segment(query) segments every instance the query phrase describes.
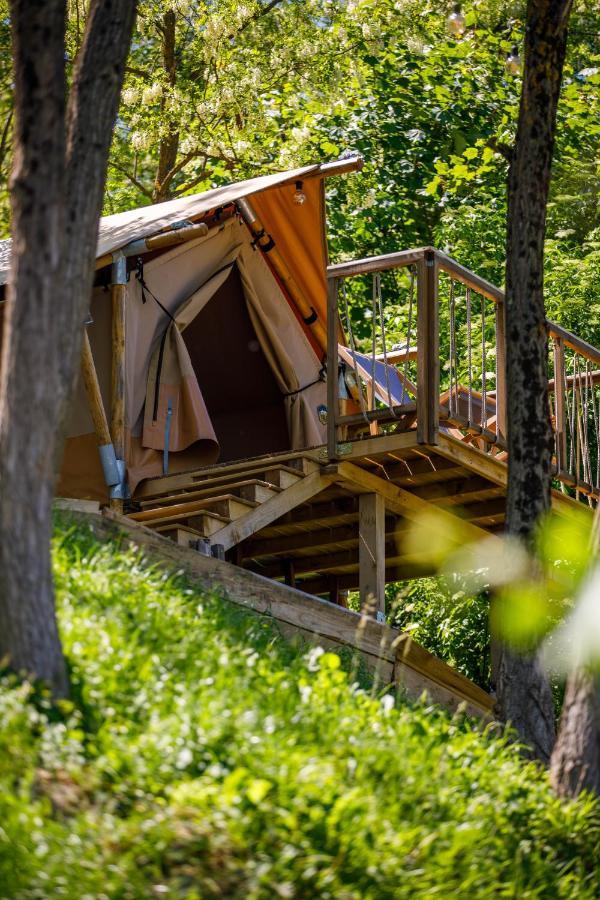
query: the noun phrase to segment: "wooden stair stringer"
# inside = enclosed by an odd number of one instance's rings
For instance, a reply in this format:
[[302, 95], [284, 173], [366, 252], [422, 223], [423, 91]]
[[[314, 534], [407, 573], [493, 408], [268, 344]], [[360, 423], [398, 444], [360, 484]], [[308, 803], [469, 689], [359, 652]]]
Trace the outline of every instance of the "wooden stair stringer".
[[418, 645], [407, 635], [374, 620], [286, 585], [274, 582], [250, 571], [179, 545], [142, 525], [106, 509], [103, 516], [74, 513], [74, 517], [86, 522], [101, 539], [118, 538], [136, 549], [142, 550], [146, 558], [169, 570], [183, 571], [198, 587], [214, 593], [215, 588], [221, 593], [225, 602], [232, 602], [258, 614], [272, 617], [284, 632], [302, 636], [311, 642], [337, 650], [345, 647], [357, 652], [376, 675], [381, 685], [395, 683], [411, 698], [418, 699], [425, 691], [431, 700], [453, 711], [463, 707], [468, 714], [490, 720], [493, 709], [493, 698], [465, 677]]

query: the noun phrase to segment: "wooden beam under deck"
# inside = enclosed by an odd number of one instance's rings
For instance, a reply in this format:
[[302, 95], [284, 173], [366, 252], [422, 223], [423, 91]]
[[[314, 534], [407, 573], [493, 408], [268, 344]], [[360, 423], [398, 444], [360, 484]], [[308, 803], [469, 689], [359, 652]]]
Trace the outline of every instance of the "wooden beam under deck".
[[[167, 507], [184, 509], [188, 493], [190, 510], [220, 488], [238, 490], [277, 468], [297, 474], [298, 481], [283, 490], [272, 475], [272, 494], [265, 493], [266, 500], [211, 535], [212, 542], [231, 549], [231, 560], [271, 578], [293, 580], [308, 590], [311, 585], [328, 596], [360, 585], [360, 505], [365, 503], [361, 496], [374, 495], [385, 508], [370, 555], [373, 562], [373, 547], [383, 549], [384, 563], [378, 567], [386, 581], [416, 577], [433, 572], [426, 553], [409, 555], [404, 545], [412, 520], [431, 513], [441, 528], [458, 525], [464, 540], [476, 540], [487, 534], [497, 534], [505, 520], [506, 463], [441, 431], [435, 446], [417, 445], [415, 432], [368, 437], [343, 446], [343, 456], [332, 466], [323, 461], [320, 448], [294, 454], [277, 454], [156, 480]], [[162, 504], [160, 493], [147, 491], [151, 498], [144, 502], [159, 510]], [[138, 516], [155, 522], [154, 513]]]

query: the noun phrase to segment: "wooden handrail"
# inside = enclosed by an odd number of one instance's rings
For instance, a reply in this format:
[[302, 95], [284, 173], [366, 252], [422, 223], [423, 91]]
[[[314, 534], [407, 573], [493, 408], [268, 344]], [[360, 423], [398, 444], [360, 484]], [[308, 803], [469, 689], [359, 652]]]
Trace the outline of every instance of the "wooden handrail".
[[435, 252], [434, 248], [419, 248], [399, 252], [339, 263], [328, 266], [326, 275], [330, 279], [335, 278], [339, 279], [364, 274], [386, 271], [396, 268], [405, 267], [418, 262], [423, 259], [427, 251]]
[[441, 251], [435, 250], [438, 267], [478, 293], [496, 302], [503, 302], [505, 297], [504, 292], [490, 282], [472, 272]]
[[[440, 251], [429, 246], [335, 264], [328, 267], [329, 303], [328, 313], [332, 321], [328, 359], [328, 370], [336, 373], [338, 360], [337, 336], [332, 328], [337, 319], [337, 296], [341, 281], [354, 276], [369, 275], [414, 265], [416, 269], [417, 303], [417, 346], [376, 355], [378, 361], [396, 363], [417, 361], [417, 385], [411, 385], [417, 398], [417, 404], [409, 403], [393, 412], [414, 412], [412, 407], [418, 406], [416, 425], [418, 443], [437, 444], [439, 422], [446, 421], [473, 435], [477, 444], [492, 443], [498, 448], [506, 448], [506, 371], [505, 292]], [[440, 270], [467, 288], [467, 302], [471, 291], [481, 297], [482, 318], [485, 312], [484, 298], [493, 302], [495, 311], [496, 385], [486, 396], [495, 404], [495, 431], [476, 426], [456, 410], [445, 406], [439, 394], [440, 363], [439, 354], [439, 312], [438, 291]], [[583, 405], [588, 410], [588, 389], [600, 384], [600, 350], [556, 323], [546, 320], [547, 333], [554, 352], [554, 378], [548, 380], [548, 390], [552, 398], [558, 478], [579, 496], [600, 491], [599, 476], [591, 471], [597, 448], [598, 423], [595, 426], [596, 438], [590, 436], [590, 426], [580, 420]], [[333, 461], [341, 450], [337, 442], [342, 434], [340, 428], [359, 424], [366, 419], [370, 422], [387, 423], [394, 415], [385, 409], [340, 416], [338, 406], [338, 378], [330, 378], [328, 388], [328, 435], [329, 457]], [[565, 355], [566, 349], [580, 356], [579, 370], [576, 361], [572, 374], [567, 374]], [[587, 415], [597, 417], [595, 402], [592, 398]], [[357, 373], [367, 382], [371, 375], [357, 366]], [[570, 419], [577, 415], [576, 428]]]
[[565, 345], [590, 361], [600, 364], [600, 351], [582, 339], [578, 337], [554, 322], [547, 320], [547, 327], [549, 336], [559, 338], [563, 341]]

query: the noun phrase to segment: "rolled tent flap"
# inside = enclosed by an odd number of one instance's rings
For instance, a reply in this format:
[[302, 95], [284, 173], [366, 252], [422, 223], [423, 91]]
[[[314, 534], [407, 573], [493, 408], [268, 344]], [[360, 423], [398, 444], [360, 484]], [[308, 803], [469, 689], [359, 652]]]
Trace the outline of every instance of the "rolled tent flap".
[[212, 452], [207, 448], [202, 448], [216, 461], [219, 451], [217, 439], [207, 410], [183, 339], [175, 323], [171, 322], [152, 358], [148, 375], [148, 387], [144, 417], [142, 445], [151, 449], [178, 452], [199, 441], [209, 442], [214, 445]]
[[177, 308], [151, 358], [148, 373], [142, 437], [142, 445], [151, 449], [176, 452], [182, 451], [198, 441], [214, 443], [214, 453], [207, 447], [201, 448], [217, 461], [219, 451], [218, 442], [181, 332], [193, 320], [228, 277], [242, 246], [238, 242], [218, 263], [214, 272], [187, 298]]

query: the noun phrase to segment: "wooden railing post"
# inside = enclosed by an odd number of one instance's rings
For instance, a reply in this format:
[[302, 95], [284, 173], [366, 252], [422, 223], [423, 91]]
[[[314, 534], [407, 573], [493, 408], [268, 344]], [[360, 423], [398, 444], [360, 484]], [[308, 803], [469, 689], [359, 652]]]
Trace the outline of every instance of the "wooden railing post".
[[338, 401], [338, 302], [338, 280], [335, 276], [328, 279], [327, 326], [327, 448], [329, 461], [334, 461], [338, 456], [337, 437], [337, 419], [339, 414]]
[[507, 433], [507, 412], [506, 371], [506, 340], [505, 317], [505, 306], [504, 301], [496, 301], [495, 311], [496, 343], [496, 432], [498, 441], [506, 443]]
[[123, 512], [123, 501], [126, 495], [125, 450], [125, 304], [127, 273], [126, 258], [122, 252], [114, 254], [113, 258], [111, 292], [112, 318], [112, 368], [111, 391], [111, 429], [112, 439], [118, 463], [122, 469], [122, 483], [111, 490], [111, 508], [118, 512]]
[[417, 363], [417, 439], [420, 444], [436, 444], [439, 424], [439, 324], [438, 301], [438, 269], [436, 253], [433, 249], [427, 249], [417, 265], [417, 308], [418, 312], [417, 335], [418, 358]]
[[362, 613], [383, 619], [385, 613], [385, 502], [383, 497], [376, 493], [365, 493], [359, 495], [359, 584], [361, 607]]
[[555, 429], [557, 464], [558, 473], [566, 472], [568, 467], [567, 460], [567, 436], [565, 394], [565, 347], [561, 338], [553, 336], [554, 373]]

